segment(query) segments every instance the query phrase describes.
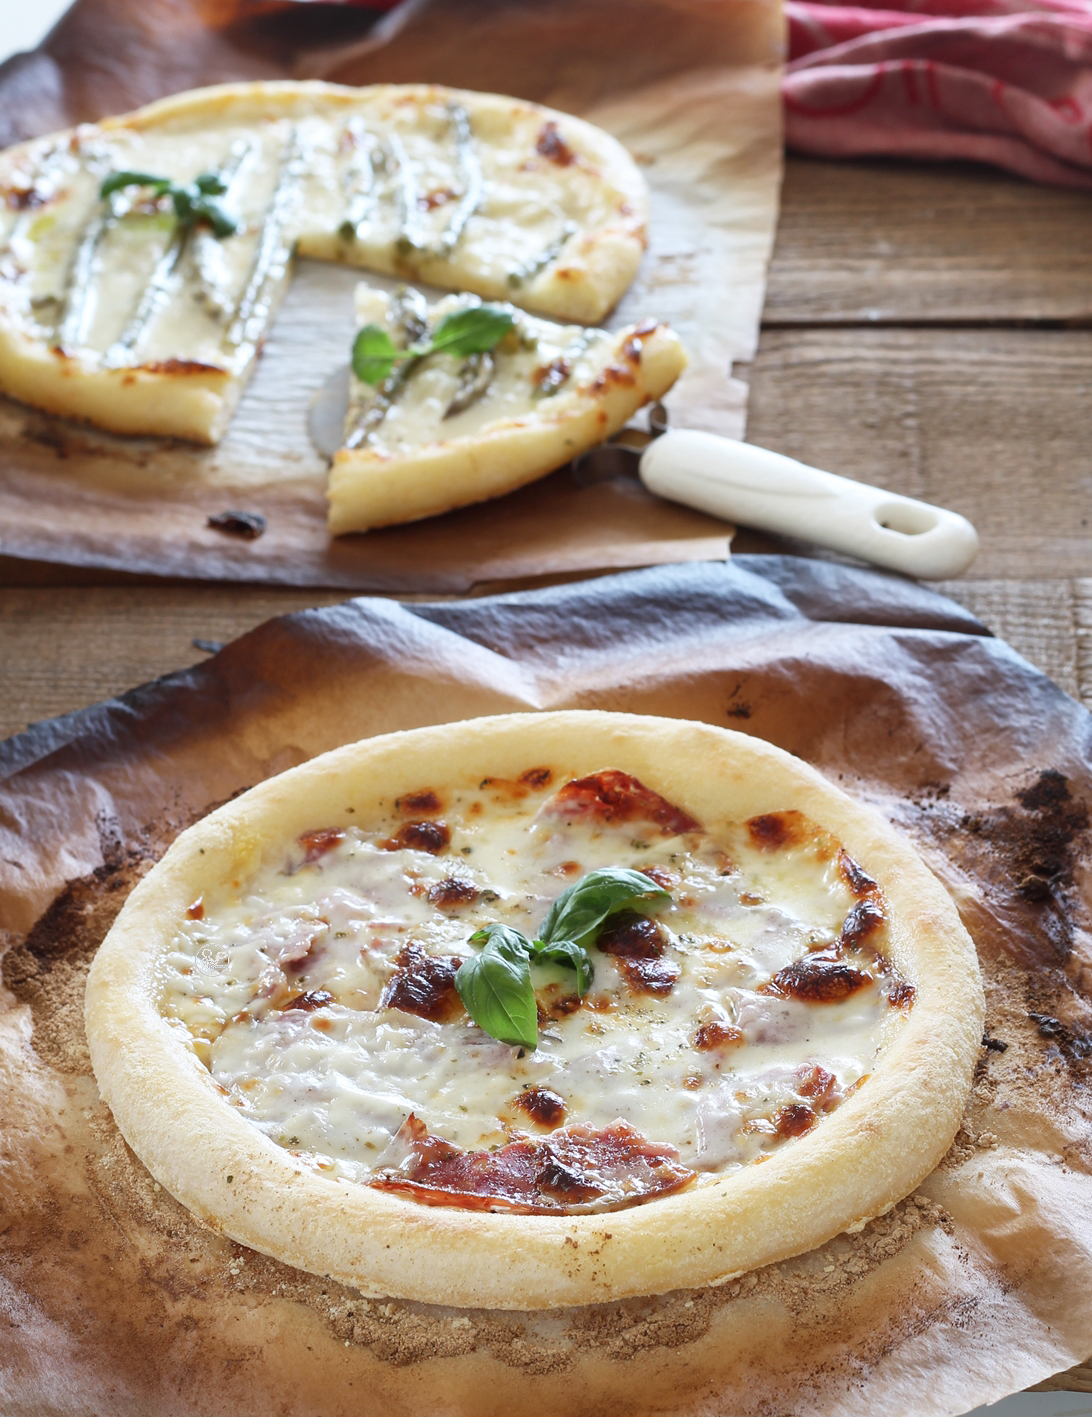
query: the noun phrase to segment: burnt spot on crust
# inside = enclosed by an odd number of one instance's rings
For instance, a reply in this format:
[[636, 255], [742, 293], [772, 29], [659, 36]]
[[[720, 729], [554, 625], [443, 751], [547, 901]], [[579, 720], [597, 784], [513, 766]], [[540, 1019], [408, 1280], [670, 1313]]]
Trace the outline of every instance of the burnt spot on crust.
[[803, 1135], [812, 1129], [818, 1120], [812, 1108], [805, 1103], [793, 1103], [780, 1108], [774, 1118], [777, 1135], [783, 1138], [791, 1138]]
[[387, 983], [380, 999], [380, 1007], [394, 1008], [434, 1022], [447, 1022], [458, 1016], [464, 1009], [455, 988], [455, 975], [461, 963], [458, 958], [430, 956], [416, 943], [408, 943], [396, 959], [396, 971]]
[[694, 1173], [679, 1163], [677, 1149], [668, 1144], [650, 1142], [621, 1119], [602, 1130], [583, 1125], [562, 1128], [543, 1138], [521, 1138], [492, 1151], [468, 1152], [430, 1133], [412, 1113], [395, 1138], [406, 1154], [401, 1164], [375, 1176], [369, 1183], [377, 1189], [399, 1193], [424, 1204], [476, 1210], [539, 1214], [558, 1214], [622, 1209], [680, 1189], [692, 1182]]
[[442, 803], [437, 794], [431, 789], [425, 789], [402, 795], [395, 802], [395, 808], [401, 815], [419, 817], [434, 815], [442, 811]]
[[297, 840], [304, 853], [304, 865], [312, 864], [337, 847], [345, 838], [345, 830], [338, 828], [326, 828], [313, 830], [302, 834]]
[[615, 769], [605, 769], [597, 773], [571, 781], [561, 788], [542, 810], [550, 815], [597, 821], [606, 825], [621, 824], [636, 821], [647, 822], [656, 826], [665, 837], [701, 830], [701, 825], [694, 818], [630, 775]]
[[805, 820], [800, 812], [794, 811], [785, 811], [756, 816], [746, 823], [749, 834], [754, 845], [765, 850], [774, 850], [797, 845], [804, 839]]
[[561, 136], [558, 125], [555, 120], [547, 120], [543, 125], [536, 140], [535, 152], [560, 166], [571, 166], [577, 159], [577, 155]]
[[173, 357], [163, 360], [144, 363], [136, 367], [144, 372], [174, 376], [200, 376], [213, 374], [223, 378], [227, 378], [227, 371], [219, 366], [182, 358]]
[[186, 911], [186, 917], [191, 920], [200, 920], [204, 918], [204, 913], [203, 897], [199, 897], [192, 902]]
[[430, 903], [443, 910], [453, 910], [474, 902], [480, 894], [479, 889], [469, 881], [455, 877], [449, 877], [433, 884], [428, 890], [427, 896]]
[[840, 935], [839, 946], [844, 949], [856, 948], [863, 944], [868, 938], [883, 926], [885, 919], [884, 909], [879, 901], [871, 899], [863, 899], [853, 906], [845, 918]]
[[590, 387], [593, 393], [600, 394], [614, 387], [633, 387], [636, 382], [636, 376], [632, 368], [626, 367], [612, 363], [606, 366], [593, 381]]
[[560, 1095], [545, 1087], [531, 1087], [519, 1094], [514, 1104], [522, 1111], [538, 1126], [555, 1128], [563, 1122], [567, 1113], [567, 1108], [564, 1100]]
[[282, 1006], [282, 1011], [298, 1011], [309, 1012], [323, 1008], [335, 1002], [334, 996], [327, 991], [319, 989], [302, 993], [291, 999]]
[[832, 1003], [842, 1001], [873, 981], [871, 975], [847, 963], [832, 952], [822, 951], [811, 953], [778, 971], [769, 982], [761, 987], [758, 992], [770, 995], [795, 998], [812, 1003]]
[[521, 773], [519, 779], [521, 783], [534, 790], [540, 790], [549, 785], [553, 779], [553, 771], [548, 767], [541, 766], [530, 768]]
[[862, 898], [877, 893], [879, 889], [877, 882], [842, 848], [838, 855], [838, 870], [844, 882], [855, 896]]
[[647, 320], [640, 323], [625, 342], [622, 351], [625, 358], [632, 364], [636, 365], [641, 362], [643, 351], [643, 339], [656, 331], [659, 327], [659, 322], [652, 320]]
[[435, 855], [441, 854], [450, 843], [450, 830], [446, 823], [439, 820], [433, 821], [410, 821], [402, 825], [393, 837], [379, 843], [384, 850], [413, 849]]
[[912, 1007], [916, 997], [916, 988], [906, 980], [898, 979], [892, 982], [887, 992], [888, 1001], [893, 1006], [901, 1009], [908, 1010]]
[[739, 1029], [722, 1021], [710, 1021], [699, 1026], [694, 1035], [693, 1046], [700, 1051], [711, 1051], [721, 1048], [735, 1046], [743, 1042], [743, 1034]]

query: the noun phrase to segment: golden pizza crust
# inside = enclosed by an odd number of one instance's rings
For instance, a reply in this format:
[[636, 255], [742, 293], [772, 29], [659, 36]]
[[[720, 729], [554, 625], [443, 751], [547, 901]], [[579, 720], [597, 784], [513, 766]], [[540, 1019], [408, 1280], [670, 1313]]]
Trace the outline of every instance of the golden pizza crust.
[[[92, 965], [87, 991], [87, 1028], [95, 1076], [125, 1138], [159, 1182], [212, 1228], [300, 1268], [349, 1283], [368, 1296], [393, 1296], [447, 1305], [530, 1310], [578, 1305], [724, 1282], [740, 1273], [805, 1251], [888, 1210], [934, 1168], [958, 1129], [982, 1035], [983, 1001], [974, 948], [945, 892], [913, 851], [888, 826], [801, 762], [760, 740], [696, 723], [604, 713], [564, 712], [489, 718], [383, 736], [333, 751], [257, 787], [184, 833], [130, 898]], [[795, 808], [829, 831], [879, 884], [889, 904], [888, 952], [896, 971], [918, 991], [908, 1022], [881, 1057], [868, 1083], [812, 1132], [769, 1158], [700, 1188], [607, 1216], [521, 1216], [429, 1208], [364, 1186], [322, 1178], [257, 1131], [225, 1100], [184, 1034], [158, 1011], [161, 961], [193, 899], [249, 874], [314, 825], [361, 824], [368, 806], [421, 786], [517, 775], [533, 763], [578, 777], [609, 764], [630, 773], [708, 826]]]
[[[515, 288], [504, 272], [489, 268], [461, 242], [447, 258], [390, 243], [386, 249], [362, 249], [339, 233], [344, 201], [331, 187], [326, 204], [305, 203], [292, 229], [296, 253], [516, 302], [531, 311], [589, 324], [600, 321], [633, 281], [644, 249], [648, 189], [632, 159], [617, 140], [585, 121], [516, 99], [423, 85], [382, 85], [356, 89], [316, 82], [273, 81], [230, 84], [173, 95], [136, 111], [21, 144], [0, 153], [0, 195], [12, 209], [29, 203], [28, 218], [50, 217], [50, 197], [41, 206], [32, 182], [41, 161], [74, 145], [92, 153], [96, 144], [131, 132], [141, 138], [178, 132], [180, 142], [220, 124], [249, 125], [255, 133], [272, 120], [327, 118], [341, 127], [354, 115], [458, 103], [469, 114], [478, 144], [502, 154], [518, 140], [554, 181], [573, 191], [588, 220], [575, 223], [556, 256]], [[81, 347], [61, 349], [33, 316], [27, 285], [34, 277], [19, 258], [0, 267], [0, 390], [46, 411], [78, 418], [115, 433], [175, 436], [211, 444], [221, 438], [253, 365], [255, 349], [216, 369], [215, 361], [182, 348], [140, 363], [105, 368], [95, 350]], [[535, 154], [534, 133], [552, 123], [563, 136], [563, 164]]]
[[475, 434], [425, 444], [407, 453], [394, 455], [366, 446], [340, 449], [334, 456], [327, 488], [329, 529], [334, 535], [416, 520], [506, 493], [544, 476], [616, 433], [641, 406], [664, 396], [686, 366], [686, 354], [676, 335], [663, 325], [650, 330], [631, 326], [618, 334], [601, 377], [569, 396], [542, 401], [522, 416], [494, 422]]

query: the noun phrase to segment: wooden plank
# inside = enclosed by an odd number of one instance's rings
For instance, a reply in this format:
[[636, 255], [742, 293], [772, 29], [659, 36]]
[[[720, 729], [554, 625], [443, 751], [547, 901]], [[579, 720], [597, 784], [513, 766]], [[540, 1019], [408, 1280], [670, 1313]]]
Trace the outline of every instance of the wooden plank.
[[975, 579], [1046, 578], [1092, 576], [1092, 333], [1078, 330], [917, 330], [882, 327], [863, 329], [764, 330], [755, 364], [735, 370], [750, 382], [749, 440], [837, 473], [955, 509], [971, 519], [982, 538]]
[[1036, 186], [1008, 174], [970, 164], [918, 164], [889, 160], [829, 161], [792, 155], [787, 161], [780, 223], [770, 275], [764, 318], [769, 323], [1033, 321], [1092, 321], [1092, 245], [1087, 238], [1092, 216], [1092, 194]]
[[194, 639], [225, 643], [271, 617], [316, 605], [329, 605], [347, 598], [343, 592], [247, 587], [85, 588], [0, 589], [0, 640], [4, 647], [4, 672], [0, 679], [0, 739], [23, 729], [31, 722], [75, 710], [157, 677], [200, 661], [208, 653], [193, 646]]
[[1029, 661], [1049, 675], [1066, 693], [1092, 707], [1092, 579], [1026, 581], [977, 579], [939, 583], [936, 588], [961, 603]]

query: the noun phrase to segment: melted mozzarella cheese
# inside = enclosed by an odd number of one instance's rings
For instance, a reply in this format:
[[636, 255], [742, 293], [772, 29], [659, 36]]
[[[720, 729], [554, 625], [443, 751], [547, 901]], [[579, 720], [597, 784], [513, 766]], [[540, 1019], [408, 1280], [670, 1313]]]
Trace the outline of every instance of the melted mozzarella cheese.
[[[278, 864], [265, 866], [237, 893], [202, 901], [203, 918], [183, 923], [163, 968], [161, 1006], [244, 1116], [274, 1141], [349, 1179], [367, 1180], [411, 1111], [429, 1130], [470, 1151], [500, 1144], [530, 1124], [516, 1102], [527, 1087], [548, 1088], [565, 1102], [565, 1122], [604, 1126], [621, 1117], [651, 1140], [676, 1145], [684, 1163], [707, 1177], [733, 1170], [789, 1140], [776, 1123], [782, 1110], [808, 1101], [806, 1082], [817, 1066], [833, 1076], [831, 1106], [865, 1078], [903, 1018], [885, 996], [882, 953], [872, 951], [873, 981], [840, 1002], [818, 1004], [761, 991], [776, 973], [815, 949], [834, 944], [856, 899], [839, 867], [837, 845], [817, 829], [776, 852], [758, 846], [744, 824], [664, 839], [653, 827], [567, 821], [540, 810], [548, 792], [517, 794], [485, 786], [453, 793], [444, 806], [451, 844], [440, 855], [391, 846], [397, 815], [364, 829], [348, 826], [332, 848], [313, 860], [295, 843]], [[533, 935], [556, 895], [587, 871], [602, 866], [655, 867], [672, 879], [671, 903], [653, 912], [670, 940], [664, 958], [679, 971], [668, 994], [634, 993], [617, 958], [593, 948], [594, 984], [578, 1008], [573, 999], [573, 975], [556, 966], [533, 966], [537, 998], [548, 1017], [533, 1052], [495, 1042], [463, 1014], [443, 1023], [383, 1005], [383, 994], [410, 942], [432, 956], [465, 959], [475, 953], [469, 935], [496, 920]], [[445, 910], [430, 902], [429, 889], [454, 877], [481, 892], [471, 903]], [[736, 1029], [731, 1046], [697, 1047], [700, 1028]], [[320, 990], [330, 998], [307, 1011], [284, 1005]]]

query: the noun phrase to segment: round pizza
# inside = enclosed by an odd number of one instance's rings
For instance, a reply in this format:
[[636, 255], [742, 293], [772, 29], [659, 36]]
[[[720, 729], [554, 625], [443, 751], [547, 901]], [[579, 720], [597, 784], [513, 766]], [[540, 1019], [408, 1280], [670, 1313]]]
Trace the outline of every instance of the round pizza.
[[909, 846], [878, 818], [801, 762], [758, 739], [692, 722], [576, 711], [495, 717], [389, 735], [338, 749], [256, 787], [186, 831], [134, 891], [96, 957], [87, 986], [87, 1027], [95, 1076], [125, 1138], [158, 1181], [204, 1222], [252, 1248], [375, 1295], [479, 1308], [550, 1309], [718, 1283], [860, 1228], [909, 1193], [945, 1154], [962, 1116], [982, 1035], [983, 1002], [974, 949], [946, 893]]
[[610, 310], [634, 278], [644, 247], [648, 189], [633, 160], [615, 139], [580, 119], [511, 98], [422, 85], [348, 88], [315, 82], [236, 83], [175, 95], [137, 111], [20, 144], [0, 154], [0, 390], [33, 405], [120, 433], [165, 434], [213, 444], [222, 436], [287, 286], [295, 253], [506, 301], [539, 314], [592, 325]]

